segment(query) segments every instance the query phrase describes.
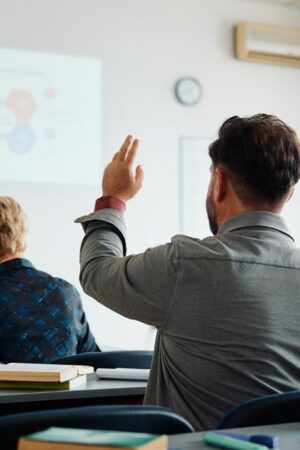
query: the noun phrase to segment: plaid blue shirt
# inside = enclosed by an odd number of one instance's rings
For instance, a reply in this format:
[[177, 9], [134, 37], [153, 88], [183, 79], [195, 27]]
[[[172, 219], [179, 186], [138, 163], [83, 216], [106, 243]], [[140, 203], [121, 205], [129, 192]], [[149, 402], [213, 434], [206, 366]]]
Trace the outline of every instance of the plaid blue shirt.
[[62, 279], [54, 278], [48, 274], [35, 269], [29, 260], [23, 259], [13, 259], [0, 264], [0, 361], [5, 363], [10, 362], [27, 362], [46, 363], [61, 357], [79, 353], [99, 350], [91, 333], [83, 310], [79, 294], [75, 287]]

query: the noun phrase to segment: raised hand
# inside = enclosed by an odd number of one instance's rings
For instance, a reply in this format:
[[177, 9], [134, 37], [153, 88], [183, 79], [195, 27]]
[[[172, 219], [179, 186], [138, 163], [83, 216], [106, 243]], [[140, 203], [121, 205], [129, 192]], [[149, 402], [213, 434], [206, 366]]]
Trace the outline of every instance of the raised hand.
[[134, 171], [133, 166], [139, 145], [139, 139], [134, 139], [130, 134], [125, 140], [120, 149], [114, 156], [111, 162], [107, 166], [104, 171], [102, 183], [103, 196], [112, 196], [118, 198], [124, 202], [126, 202], [135, 196], [142, 186], [143, 180], [143, 171], [141, 165], [138, 165]]

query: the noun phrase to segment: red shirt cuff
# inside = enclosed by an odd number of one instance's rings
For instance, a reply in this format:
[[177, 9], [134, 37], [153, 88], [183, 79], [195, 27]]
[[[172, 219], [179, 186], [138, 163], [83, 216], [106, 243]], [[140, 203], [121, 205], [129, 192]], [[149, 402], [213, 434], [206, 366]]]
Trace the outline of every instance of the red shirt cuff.
[[111, 208], [109, 209], [114, 209], [121, 213], [125, 213], [126, 207], [125, 203], [121, 200], [115, 197], [109, 196], [102, 196], [96, 200], [95, 205], [94, 211], [98, 211], [102, 209]]

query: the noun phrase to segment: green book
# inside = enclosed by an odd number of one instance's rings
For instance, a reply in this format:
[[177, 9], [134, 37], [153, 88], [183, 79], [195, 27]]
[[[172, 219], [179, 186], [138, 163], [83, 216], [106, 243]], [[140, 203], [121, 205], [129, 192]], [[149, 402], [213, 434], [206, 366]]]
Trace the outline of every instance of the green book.
[[113, 431], [93, 430], [87, 429], [65, 428], [52, 427], [40, 432], [36, 432], [26, 437], [24, 437], [19, 441], [18, 450], [69, 450], [74, 449], [78, 450], [119, 449], [130, 449], [135, 450], [139, 449], [150, 450], [167, 450], [167, 436], [163, 435], [161, 436], [150, 434]]
[[0, 380], [0, 389], [25, 389], [46, 390], [61, 390], [72, 389], [77, 387], [83, 384], [86, 384], [87, 379], [86, 375], [81, 375], [70, 380], [62, 382], [56, 381], [57, 382], [37, 381], [4, 381]]

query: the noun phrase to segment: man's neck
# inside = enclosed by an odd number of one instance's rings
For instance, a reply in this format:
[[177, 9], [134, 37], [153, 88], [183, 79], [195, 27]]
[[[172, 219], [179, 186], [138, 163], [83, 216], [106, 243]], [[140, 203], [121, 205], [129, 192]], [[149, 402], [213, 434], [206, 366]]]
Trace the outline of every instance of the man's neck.
[[272, 207], [270, 205], [261, 203], [263, 204], [261, 204], [252, 206], [238, 205], [240, 206], [237, 208], [231, 208], [227, 210], [224, 211], [224, 212], [219, 219], [219, 227], [229, 220], [235, 217], [243, 214], [249, 212], [267, 212], [276, 214], [280, 214], [282, 207], [278, 206], [279, 205]]

